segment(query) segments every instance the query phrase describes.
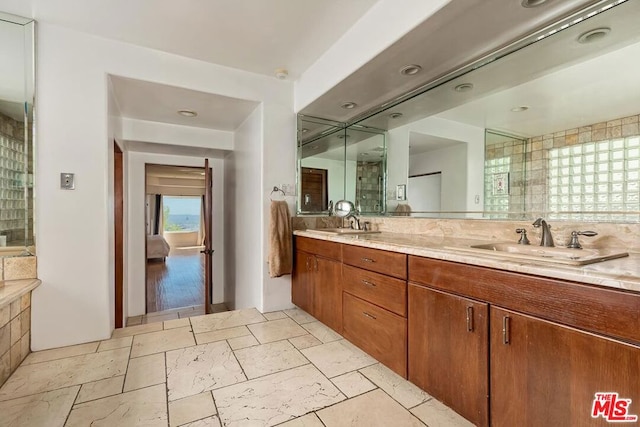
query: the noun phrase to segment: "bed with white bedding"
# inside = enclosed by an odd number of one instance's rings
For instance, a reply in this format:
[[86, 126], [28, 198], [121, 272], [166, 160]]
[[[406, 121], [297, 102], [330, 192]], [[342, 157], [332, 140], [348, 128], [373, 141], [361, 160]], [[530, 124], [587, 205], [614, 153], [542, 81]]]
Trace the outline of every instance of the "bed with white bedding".
[[147, 259], [156, 259], [160, 258], [164, 260], [169, 254], [170, 246], [162, 235], [147, 235]]

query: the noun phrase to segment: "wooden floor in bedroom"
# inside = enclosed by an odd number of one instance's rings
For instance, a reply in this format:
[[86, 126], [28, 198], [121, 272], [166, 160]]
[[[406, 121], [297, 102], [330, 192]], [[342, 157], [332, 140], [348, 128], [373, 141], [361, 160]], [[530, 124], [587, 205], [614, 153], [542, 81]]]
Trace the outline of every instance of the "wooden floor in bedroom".
[[146, 312], [151, 313], [178, 308], [203, 305], [204, 301], [204, 258], [200, 253], [201, 247], [193, 247], [191, 248], [173, 248], [164, 263], [160, 260], [151, 260], [147, 261], [146, 304]]

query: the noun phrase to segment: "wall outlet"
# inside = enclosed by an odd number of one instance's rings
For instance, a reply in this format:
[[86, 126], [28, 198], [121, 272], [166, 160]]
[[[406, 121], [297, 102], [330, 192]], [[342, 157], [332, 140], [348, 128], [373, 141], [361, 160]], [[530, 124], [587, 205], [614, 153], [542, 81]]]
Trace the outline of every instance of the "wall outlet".
[[74, 190], [75, 188], [75, 183], [74, 174], [72, 173], [61, 173], [60, 176], [60, 187], [61, 189], [70, 190]]

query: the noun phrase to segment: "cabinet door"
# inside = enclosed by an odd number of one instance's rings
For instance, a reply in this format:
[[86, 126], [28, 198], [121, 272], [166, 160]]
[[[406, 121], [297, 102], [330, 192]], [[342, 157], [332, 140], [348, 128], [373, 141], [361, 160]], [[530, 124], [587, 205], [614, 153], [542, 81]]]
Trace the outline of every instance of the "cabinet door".
[[640, 416], [640, 348], [624, 343], [598, 336], [554, 323], [492, 307], [491, 312], [491, 417], [493, 426], [601, 426], [610, 425], [605, 418], [608, 414], [613, 417], [620, 416], [621, 412], [615, 412], [610, 399], [598, 404], [597, 418], [592, 417], [595, 393], [617, 393], [618, 403], [622, 399], [631, 399], [627, 414]]
[[315, 256], [312, 262], [314, 271], [313, 280], [314, 305], [313, 314], [316, 318], [339, 333], [342, 333], [342, 284], [341, 263], [336, 261]]
[[409, 380], [449, 406], [461, 415], [479, 426], [488, 426], [488, 305], [469, 299], [415, 285], [410, 283], [408, 301], [408, 344]]
[[298, 307], [312, 315], [313, 315], [313, 286], [311, 264], [314, 258], [312, 255], [302, 251], [296, 251], [295, 257], [295, 261], [292, 280], [292, 302]]

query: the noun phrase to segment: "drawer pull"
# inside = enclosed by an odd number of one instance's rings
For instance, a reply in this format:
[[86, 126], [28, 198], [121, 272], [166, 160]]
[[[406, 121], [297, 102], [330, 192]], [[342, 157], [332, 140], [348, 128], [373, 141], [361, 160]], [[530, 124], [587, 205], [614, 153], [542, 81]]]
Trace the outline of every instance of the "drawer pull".
[[375, 320], [378, 319], [374, 316], [366, 312], [363, 312], [363, 314], [367, 317], [371, 318], [371, 319]]
[[373, 259], [371, 259], [369, 258], [364, 257], [360, 259], [364, 262], [370, 263], [374, 263], [376, 261]]
[[466, 315], [467, 331], [472, 332], [474, 328], [473, 319], [473, 308], [472, 306], [468, 306], [466, 310]]
[[376, 287], [376, 284], [373, 283], [363, 279], [362, 282], [363, 284], [367, 286]]
[[510, 344], [510, 319], [508, 316], [504, 316], [503, 319], [503, 326], [502, 330], [503, 336], [503, 344], [507, 345]]

